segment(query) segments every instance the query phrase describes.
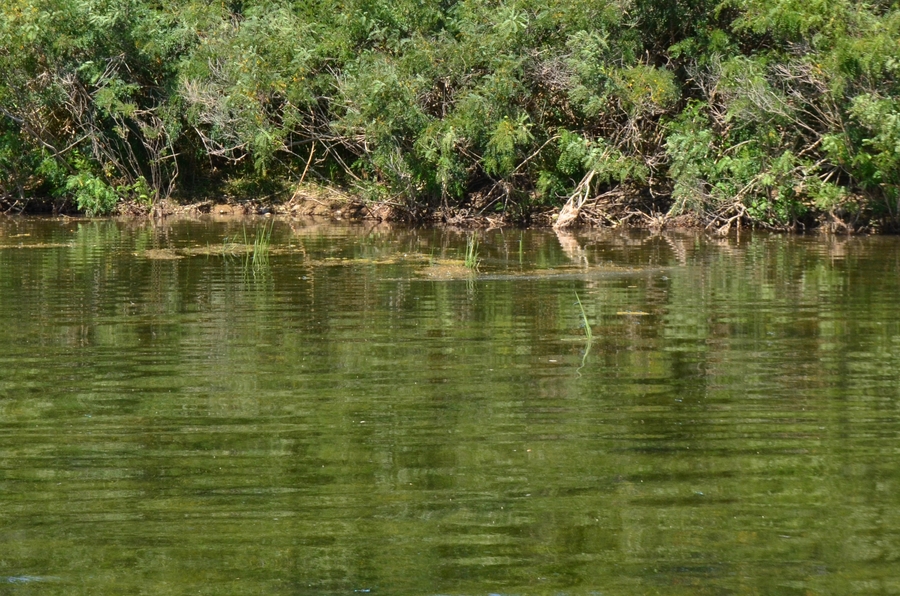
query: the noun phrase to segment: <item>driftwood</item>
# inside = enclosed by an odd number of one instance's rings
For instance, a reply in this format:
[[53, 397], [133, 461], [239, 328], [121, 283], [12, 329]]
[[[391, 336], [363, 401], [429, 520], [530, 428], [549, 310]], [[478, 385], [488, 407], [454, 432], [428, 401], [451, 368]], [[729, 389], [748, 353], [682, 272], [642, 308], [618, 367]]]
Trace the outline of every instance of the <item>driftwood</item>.
[[566, 203], [561, 210], [557, 219], [553, 226], [556, 229], [564, 229], [570, 227], [576, 223], [582, 209], [589, 198], [591, 187], [591, 182], [596, 172], [595, 170], [590, 170], [576, 187]]

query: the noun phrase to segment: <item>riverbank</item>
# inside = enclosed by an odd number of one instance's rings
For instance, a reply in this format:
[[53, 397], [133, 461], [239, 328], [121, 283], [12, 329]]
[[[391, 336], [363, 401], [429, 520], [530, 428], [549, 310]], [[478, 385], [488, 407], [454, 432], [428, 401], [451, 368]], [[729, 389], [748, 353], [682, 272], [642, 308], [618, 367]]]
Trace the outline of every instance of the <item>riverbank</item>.
[[[357, 196], [335, 189], [313, 186], [303, 186], [286, 200], [222, 197], [186, 202], [167, 200], [150, 207], [134, 202], [122, 202], [116, 215], [138, 217], [204, 216], [209, 215], [227, 217], [265, 215], [333, 220], [360, 220], [431, 225], [446, 225], [464, 228], [524, 227], [537, 228], [626, 228], [659, 230], [665, 228], [692, 229], [710, 229], [725, 233], [740, 226], [734, 221], [722, 228], [713, 221], [706, 222], [692, 215], [671, 215], [657, 212], [638, 202], [625, 200], [624, 195], [599, 197], [582, 205], [575, 213], [569, 211], [570, 220], [563, 226], [558, 225], [564, 208], [537, 208], [527, 212], [491, 212], [490, 206], [476, 202], [463, 206], [428, 209], [416, 208], [388, 201], [368, 202]], [[751, 227], [748, 221], [742, 227]]]
[[[735, 201], [726, 208], [702, 213], [687, 211], [679, 213], [672, 207], [672, 200], [664, 197], [649, 197], [640, 190], [618, 187], [592, 197], [571, 199], [561, 206], [533, 206], [529, 208], [502, 202], [487, 195], [476, 194], [457, 204], [432, 207], [389, 200], [368, 200], [359, 194], [319, 184], [303, 183], [290, 188], [284, 184], [268, 194], [235, 193], [223, 192], [196, 199], [186, 198], [161, 200], [151, 204], [131, 199], [120, 199], [111, 215], [140, 218], [157, 218], [212, 215], [225, 217], [262, 216], [266, 215], [331, 220], [363, 220], [428, 225], [445, 225], [463, 228], [525, 227], [550, 229], [583, 228], [690, 229], [723, 235], [739, 229], [757, 229], [786, 232], [821, 232], [845, 234], [897, 233], [893, 220], [858, 212], [850, 219], [841, 219], [836, 213], [812, 212], [809, 217], [781, 224], [755, 220], [741, 203]], [[78, 217], [82, 215], [72, 203], [38, 198], [3, 204], [5, 214], [59, 214]]]
[[228, 217], [265, 215], [333, 220], [361, 220], [430, 225], [446, 225], [464, 228], [524, 227], [551, 229], [580, 228], [686, 229], [701, 230], [722, 236], [739, 229], [757, 229], [786, 232], [821, 232], [845, 234], [895, 233], [896, 229], [888, 222], [858, 216], [849, 222], [832, 213], [820, 213], [813, 217], [780, 225], [753, 220], [742, 206], [735, 204], [730, 208], [704, 214], [690, 212], [680, 213], [660, 209], [669, 206], [670, 201], [650, 200], [639, 192], [617, 189], [578, 202], [570, 201], [562, 206], [509, 209], [504, 205], [476, 196], [463, 204], [430, 208], [390, 201], [368, 201], [358, 195], [336, 188], [313, 184], [298, 185], [291, 193], [274, 194], [262, 197], [220, 195], [199, 200], [163, 200], [151, 206], [132, 201], [121, 201], [115, 213], [120, 216], [143, 217], [199, 216], [210, 215]]

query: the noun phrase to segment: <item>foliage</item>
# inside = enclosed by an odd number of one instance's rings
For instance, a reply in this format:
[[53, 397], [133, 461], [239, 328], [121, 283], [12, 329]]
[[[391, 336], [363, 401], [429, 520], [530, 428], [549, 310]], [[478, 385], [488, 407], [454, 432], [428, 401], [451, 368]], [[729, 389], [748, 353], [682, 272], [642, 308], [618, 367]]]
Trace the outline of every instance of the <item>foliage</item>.
[[113, 195], [147, 202], [232, 180], [298, 179], [309, 174], [419, 213], [422, 209], [491, 208], [524, 217], [533, 206], [559, 206], [574, 196], [590, 198], [616, 188], [628, 189], [648, 211], [693, 214], [724, 225], [736, 221], [778, 227], [830, 222], [900, 226], [900, 6], [889, 0], [867, 3], [815, 0], [600, 0], [349, 0], [249, 0], [215, 3], [198, 0], [8, 0], [0, 10], [0, 200], [6, 204], [36, 196], [71, 197], [82, 210], [100, 214], [114, 207]]
[[83, 211], [87, 216], [106, 215], [112, 211], [118, 199], [114, 191], [102, 180], [87, 172], [82, 172], [68, 177], [65, 186], [65, 190], [73, 195], [79, 210]]

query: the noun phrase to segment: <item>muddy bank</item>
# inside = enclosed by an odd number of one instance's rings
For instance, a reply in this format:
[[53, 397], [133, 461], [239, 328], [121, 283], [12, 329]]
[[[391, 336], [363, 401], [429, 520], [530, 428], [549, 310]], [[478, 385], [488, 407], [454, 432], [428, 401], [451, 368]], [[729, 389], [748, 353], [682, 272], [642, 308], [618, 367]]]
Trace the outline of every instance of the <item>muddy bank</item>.
[[119, 215], [164, 217], [181, 215], [230, 218], [234, 217], [268, 215], [333, 220], [364, 220], [453, 226], [467, 228], [485, 228], [505, 226], [548, 228], [557, 227], [589, 227], [608, 228], [627, 227], [640, 229], [685, 228], [691, 229], [702, 228], [708, 223], [692, 216], [672, 216], [655, 212], [652, 207], [636, 198], [623, 194], [601, 196], [573, 209], [569, 204], [562, 207], [536, 207], [526, 211], [509, 212], [505, 210], [497, 211], [495, 203], [474, 195], [466, 206], [453, 208], [439, 207], [431, 209], [388, 201], [368, 202], [357, 196], [336, 189], [312, 185], [299, 187], [287, 200], [263, 200], [248, 198], [208, 198], [200, 201], [185, 203], [170, 201], [160, 202], [151, 209], [137, 205], [120, 205]]
[[[151, 206], [131, 201], [120, 201], [115, 212], [117, 216], [162, 218], [175, 216], [225, 218], [266, 215], [331, 220], [363, 220], [449, 226], [464, 228], [487, 228], [508, 226], [563, 229], [574, 228], [694, 229], [723, 236], [739, 229], [759, 228], [772, 230], [801, 232], [814, 230], [836, 233], [866, 233], [891, 231], [877, 226], [849, 224], [836, 218], [815, 220], [787, 227], [772, 227], [752, 220], [739, 210], [711, 213], [704, 217], [693, 213], [677, 215], [658, 211], [658, 202], [633, 191], [619, 188], [576, 203], [571, 200], [560, 207], [534, 206], [527, 210], [522, 209], [510, 210], [509, 206], [490, 198], [473, 195], [464, 206], [431, 208], [389, 201], [369, 202], [360, 197], [338, 189], [312, 184], [298, 186], [289, 196], [254, 198], [223, 195], [192, 201], [165, 199]], [[79, 215], [72, 204], [60, 205], [38, 199], [7, 209], [5, 213]]]

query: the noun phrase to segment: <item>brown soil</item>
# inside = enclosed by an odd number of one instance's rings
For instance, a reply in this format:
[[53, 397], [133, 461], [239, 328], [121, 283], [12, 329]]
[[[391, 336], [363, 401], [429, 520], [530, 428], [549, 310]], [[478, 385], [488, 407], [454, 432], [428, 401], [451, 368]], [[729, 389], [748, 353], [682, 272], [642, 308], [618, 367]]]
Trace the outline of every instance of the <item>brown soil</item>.
[[[151, 208], [139, 203], [126, 201], [118, 204], [118, 216], [135, 217], [205, 216], [214, 219], [230, 219], [264, 215], [275, 215], [313, 220], [361, 220], [434, 224], [463, 229], [520, 226], [543, 228], [557, 228], [562, 210], [557, 207], [539, 208], [513, 215], [490, 210], [499, 203], [496, 196], [473, 194], [463, 206], [444, 209], [413, 208], [389, 202], [370, 203], [339, 189], [307, 183], [297, 187], [289, 200], [216, 197], [187, 204], [165, 199]], [[571, 219], [571, 227], [612, 228], [622, 227], [654, 230], [671, 229], [699, 229], [718, 235], [726, 235], [733, 231], [747, 226], [796, 231], [796, 227], [774, 227], [747, 221], [745, 217], [728, 213], [724, 215], [713, 213], [705, 218], [698, 214], [685, 214], [674, 216], [656, 210], [654, 203], [634, 189], [620, 187], [585, 200], [574, 213], [567, 211], [564, 219]], [[820, 221], [807, 223], [799, 228], [837, 233], [895, 232], [894, 228], [843, 222], [835, 217], [823, 217]], [[0, 203], [0, 213], [42, 213], [50, 210], [54, 213], [64, 213], [69, 210], [46, 201], [34, 200], [16, 208]]]
[[[503, 198], [489, 194], [472, 194], [463, 206], [433, 209], [412, 207], [387, 201], [371, 203], [339, 189], [304, 182], [298, 186], [288, 200], [267, 198], [207, 197], [200, 201], [185, 203], [169, 200], [160, 201], [151, 208], [143, 204], [125, 201], [118, 205], [118, 215], [126, 217], [206, 217], [219, 220], [265, 215], [274, 215], [307, 219], [397, 221], [434, 224], [465, 229], [511, 226], [556, 227], [560, 213], [559, 207], [546, 207], [517, 212], [513, 215], [497, 209]], [[673, 217], [653, 212], [653, 206], [635, 191], [616, 189], [585, 201], [572, 216], [571, 210], [565, 214], [574, 227], [685, 228], [704, 227], [697, 217]], [[36, 200], [32, 206], [36, 208], [46, 204]]]
[[183, 204], [168, 200], [160, 202], [150, 210], [139, 205], [131, 204], [122, 204], [119, 209], [119, 214], [126, 216], [143, 216], [164, 217], [184, 215], [191, 216], [207, 216], [213, 219], [231, 219], [238, 217], [258, 215], [276, 215], [335, 220], [358, 220], [365, 219], [388, 220], [397, 218], [391, 209], [385, 206], [369, 206], [359, 199], [337, 190], [310, 185], [305, 185], [298, 188], [289, 200], [281, 203], [263, 200], [222, 198], [222, 200], [210, 199], [192, 203]]

